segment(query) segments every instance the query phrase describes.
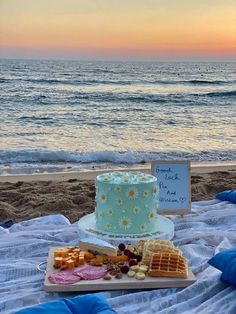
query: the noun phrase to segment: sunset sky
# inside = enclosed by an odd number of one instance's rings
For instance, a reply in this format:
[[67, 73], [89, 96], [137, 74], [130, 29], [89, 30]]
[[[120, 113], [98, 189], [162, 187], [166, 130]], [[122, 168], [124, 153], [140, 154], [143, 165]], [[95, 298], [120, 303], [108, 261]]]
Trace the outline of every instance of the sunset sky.
[[122, 59], [133, 60], [183, 60], [188, 59], [193, 60], [197, 59], [204, 60], [234, 60], [236, 53], [236, 0], [39, 0], [0, 0], [0, 57], [19, 58], [56, 58], [104, 60]]

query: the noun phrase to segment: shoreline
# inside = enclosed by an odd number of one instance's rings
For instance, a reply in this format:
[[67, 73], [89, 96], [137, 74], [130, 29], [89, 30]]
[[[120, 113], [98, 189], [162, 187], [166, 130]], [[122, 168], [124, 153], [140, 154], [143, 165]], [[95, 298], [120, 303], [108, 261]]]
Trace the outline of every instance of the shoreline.
[[[140, 171], [148, 173], [151, 173], [151, 164], [147, 164], [142, 167], [112, 168], [96, 169], [78, 171], [58, 172], [44, 173], [36, 174], [14, 174], [0, 175], [0, 182], [6, 182], [15, 183], [21, 181], [25, 182], [38, 181], [66, 181], [75, 179], [79, 181], [86, 180], [95, 180], [96, 176], [100, 174], [105, 172], [120, 171], [130, 171], [128, 170], [136, 171]], [[236, 161], [223, 161], [219, 162], [191, 162], [191, 174], [200, 174], [216, 172], [223, 171], [236, 171]]]

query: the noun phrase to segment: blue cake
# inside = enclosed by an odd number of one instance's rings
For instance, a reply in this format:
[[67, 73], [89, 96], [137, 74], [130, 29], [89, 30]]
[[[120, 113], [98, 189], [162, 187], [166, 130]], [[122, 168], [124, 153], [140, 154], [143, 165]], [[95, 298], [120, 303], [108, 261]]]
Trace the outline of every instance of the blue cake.
[[157, 184], [157, 180], [154, 176], [140, 172], [111, 172], [103, 174], [97, 176], [96, 181], [96, 208], [95, 212], [96, 218], [96, 229], [99, 231], [114, 234], [124, 235], [131, 234], [135, 234], [150, 233], [156, 231], [157, 216], [156, 212], [157, 208], [157, 195], [158, 191]]

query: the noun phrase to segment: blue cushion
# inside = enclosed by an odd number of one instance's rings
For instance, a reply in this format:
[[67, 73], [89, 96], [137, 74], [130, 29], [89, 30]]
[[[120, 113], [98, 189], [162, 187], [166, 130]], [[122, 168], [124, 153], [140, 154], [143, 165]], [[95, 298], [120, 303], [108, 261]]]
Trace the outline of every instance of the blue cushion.
[[5, 221], [0, 223], [0, 227], [7, 228], [9, 228], [15, 223], [11, 220], [7, 220]]
[[236, 247], [229, 249], [221, 252], [217, 254], [212, 258], [208, 261], [209, 264], [222, 271], [221, 280], [228, 283], [236, 286]]
[[54, 314], [52, 313], [59, 314], [117, 314], [109, 305], [105, 299], [101, 297], [96, 295], [88, 294], [88, 295], [73, 297], [75, 298], [66, 298], [48, 302], [24, 309], [17, 312], [14, 314]]
[[228, 190], [221, 192], [216, 195], [216, 198], [222, 201], [229, 201], [236, 204], [236, 190]]

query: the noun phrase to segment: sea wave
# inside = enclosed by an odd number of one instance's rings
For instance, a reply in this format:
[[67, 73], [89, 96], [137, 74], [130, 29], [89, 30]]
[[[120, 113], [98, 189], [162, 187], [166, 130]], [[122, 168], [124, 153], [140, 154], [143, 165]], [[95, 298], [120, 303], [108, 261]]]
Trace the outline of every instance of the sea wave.
[[8, 83], [12, 80], [4, 78], [0, 78], [0, 84]]
[[227, 91], [211, 92], [206, 94], [207, 96], [214, 97], [232, 97], [236, 96], [236, 90], [231, 90], [233, 91]]
[[147, 81], [148, 84], [153, 83], [157, 84], [172, 85], [182, 84], [187, 85], [219, 85], [232, 84], [236, 83], [235, 80], [228, 81], [220, 80], [200, 80], [195, 79], [191, 80], [170, 80], [172, 81], [166, 80], [167, 81], [158, 80], [151, 82], [153, 81]]
[[115, 79], [109, 78], [109, 80], [99, 79], [82, 79], [78, 80], [75, 76], [67, 79], [60, 78], [56, 79], [42, 78], [19, 78], [13, 77], [11, 78], [0, 78], [0, 83], [4, 83], [17, 82], [17, 81], [30, 83], [35, 84], [52, 84], [52, 85], [56, 84], [73, 85], [73, 86], [80, 85], [92, 85], [96, 84], [107, 85], [133, 85], [137, 84], [166, 85], [202, 85], [231, 85], [236, 83], [236, 80], [206, 80], [202, 79], [182, 80], [181, 79], [177, 80], [158, 80], [146, 79], [144, 80], [135, 78], [131, 79]]
[[124, 151], [120, 152], [116, 151], [102, 151], [80, 152], [60, 151], [38, 150], [0, 150], [0, 164], [2, 165], [6, 164], [23, 163], [78, 163], [82, 164], [87, 163], [103, 163], [126, 164], [136, 164], [149, 162], [153, 160], [169, 159], [172, 160], [181, 158], [182, 159], [200, 161], [213, 161], [236, 160], [236, 150], [214, 151], [201, 151], [197, 153], [181, 151], [158, 152], [144, 151]]
[[201, 98], [212, 97], [231, 97], [236, 96], [236, 91], [227, 91], [223, 90], [225, 91], [221, 91], [206, 93], [207, 92], [195, 93], [190, 92], [180, 93], [168, 93], [164, 94], [162, 93], [158, 94], [144, 93], [140, 94], [124, 93], [106, 92], [86, 93], [80, 92], [70, 98], [72, 100], [92, 100], [96, 101], [97, 100], [113, 102], [148, 103], [177, 103], [181, 102], [181, 103], [189, 97], [193, 100], [196, 96]]
[[214, 80], [213, 81], [207, 80], [198, 80], [194, 79], [196, 80], [182, 81], [180, 82], [184, 83], [197, 85], [195, 84], [203, 85], [201, 84], [212, 85], [218, 85], [235, 83], [235, 81], [230, 81]]
[[[203, 92], [193, 93], [193, 91], [181, 93], [162, 92], [158, 93], [143, 93], [121, 92], [97, 91], [89, 92], [80, 90], [73, 93], [61, 95], [60, 97], [56, 97], [54, 93], [44, 94], [44, 90], [39, 94], [33, 94], [31, 95], [27, 93], [18, 95], [17, 100], [26, 103], [34, 102], [38, 104], [44, 104], [46, 105], [62, 103], [73, 105], [71, 104], [79, 104], [87, 102], [103, 103], [107, 103], [107, 102], [115, 104], [117, 103], [142, 104], [160, 104], [171, 105], [176, 104], [178, 105], [193, 104], [198, 106], [206, 104], [203, 101], [205, 100], [207, 101], [215, 97], [220, 100], [220, 98], [229, 98], [233, 100], [236, 95], [236, 90], [225, 90], [210, 92]], [[9, 101], [9, 94], [5, 94], [0, 100], [5, 101]], [[221, 105], [221, 102], [215, 102], [215, 105]], [[196, 98], [201, 101], [196, 101]], [[139, 112], [143, 110], [138, 109]]]
[[49, 84], [55, 84], [74, 85], [87, 85], [102, 84], [107, 85], [105, 84], [114, 85], [130, 85], [132, 82], [128, 80], [103, 80], [99, 79], [97, 80], [93, 79], [89, 80], [77, 80], [75, 79], [71, 80], [57, 79], [20, 79], [20, 81], [28, 82], [32, 83]]

